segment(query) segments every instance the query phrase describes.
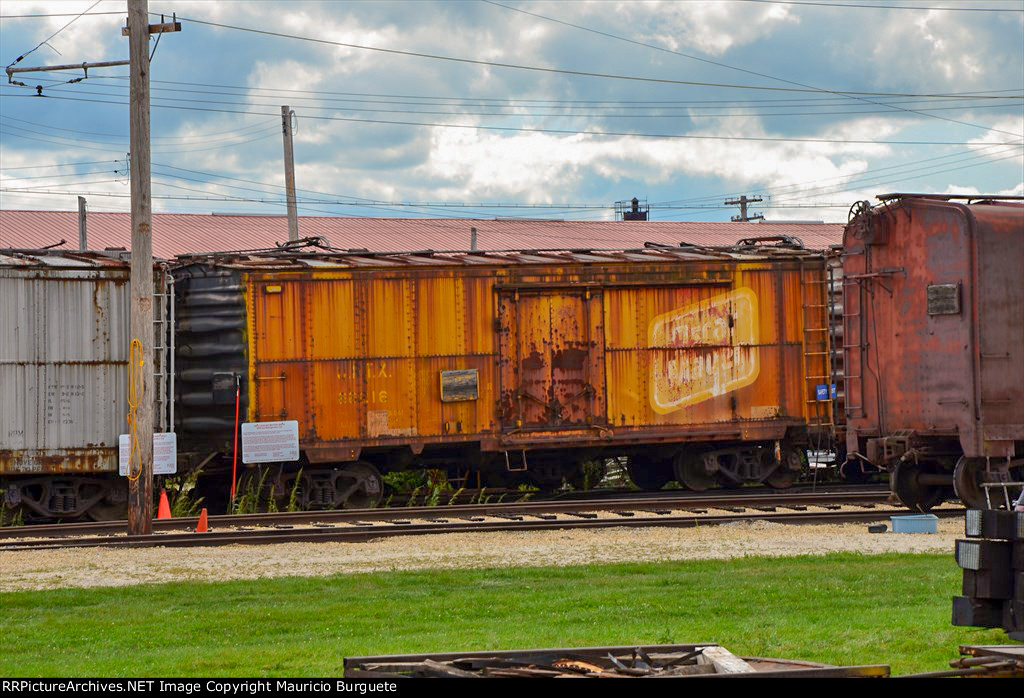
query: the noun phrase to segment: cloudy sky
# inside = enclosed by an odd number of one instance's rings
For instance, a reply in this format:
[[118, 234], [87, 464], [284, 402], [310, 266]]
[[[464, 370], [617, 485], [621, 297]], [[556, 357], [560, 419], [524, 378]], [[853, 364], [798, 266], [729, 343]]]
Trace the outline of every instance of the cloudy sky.
[[[295, 110], [295, 154], [300, 214], [352, 216], [615, 219], [614, 202], [637, 196], [649, 204], [653, 220], [725, 221], [739, 211], [722, 203], [743, 193], [763, 200], [751, 208], [771, 220], [845, 221], [850, 203], [892, 191], [1024, 194], [1024, 0], [841, 0], [785, 2], [762, 0], [681, 0], [658, 2], [478, 0], [149, 2], [152, 23], [175, 12], [184, 30], [151, 42], [153, 191], [156, 211], [283, 213], [281, 105]], [[86, 80], [67, 84], [83, 71], [14, 74], [26, 86], [0, 86], [0, 207], [8, 209], [74, 209], [81, 194], [95, 211], [128, 211], [128, 70], [117, 67], [91, 69]], [[34, 66], [127, 59], [124, 0], [4, 1], [0, 5], [0, 62]]]

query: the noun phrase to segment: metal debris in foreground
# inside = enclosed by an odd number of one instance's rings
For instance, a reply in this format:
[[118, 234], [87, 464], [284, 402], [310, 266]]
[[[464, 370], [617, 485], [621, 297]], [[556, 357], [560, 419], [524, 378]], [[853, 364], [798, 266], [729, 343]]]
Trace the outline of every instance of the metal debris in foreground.
[[904, 676], [908, 678], [976, 677], [1001, 678], [1024, 678], [1024, 645], [962, 645], [959, 649], [961, 658], [950, 661], [951, 670]]
[[345, 658], [345, 678], [645, 678], [726, 677], [889, 677], [889, 665], [842, 667], [791, 660], [738, 657], [725, 648], [713, 643], [706, 644], [603, 647], [474, 652], [424, 655], [403, 655]]

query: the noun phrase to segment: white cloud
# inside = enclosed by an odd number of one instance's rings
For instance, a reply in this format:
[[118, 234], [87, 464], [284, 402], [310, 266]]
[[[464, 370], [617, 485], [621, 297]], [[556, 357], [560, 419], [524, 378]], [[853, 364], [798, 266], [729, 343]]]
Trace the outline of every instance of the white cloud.
[[607, 3], [569, 3], [555, 5], [556, 10], [547, 14], [560, 17], [568, 13], [567, 8], [574, 8], [576, 18], [583, 19], [610, 15], [621, 19], [610, 32], [624, 35], [634, 40], [658, 44], [670, 50], [689, 52], [696, 50], [711, 56], [721, 56], [730, 50], [770, 35], [783, 25], [799, 23], [799, 18], [785, 5], [752, 6], [746, 3], [712, 2], [626, 2], [616, 4], [614, 13], [607, 12]]
[[[344, 99], [378, 99], [370, 94], [435, 95], [434, 103], [451, 96], [557, 100], [753, 99], [794, 95], [705, 90], [521, 71], [416, 58], [261, 36], [187, 23], [182, 34], [164, 38], [157, 61], [160, 79], [243, 86], [237, 97], [175, 93], [173, 97], [250, 102], [249, 106], [224, 108], [264, 113], [268, 116], [182, 111], [154, 111], [162, 124], [154, 133], [154, 161], [281, 186], [279, 104], [289, 104], [299, 116], [296, 161], [299, 187], [379, 199], [609, 203], [625, 189], [658, 201], [693, 196], [692, 190], [782, 190], [777, 197], [825, 202], [874, 196], [863, 179], [898, 188], [901, 170], [872, 176], [871, 170], [953, 152], [952, 148], [898, 148], [880, 144], [697, 140], [479, 131], [318, 120], [316, 114], [383, 120], [742, 136], [795, 136], [858, 140], [966, 140], [962, 129], [939, 121], [835, 116], [827, 120], [796, 118], [789, 122], [751, 117], [635, 121], [620, 128], [608, 127], [609, 119], [524, 117], [540, 109], [519, 107], [516, 119], [454, 114], [488, 109], [330, 101]], [[859, 32], [821, 21], [831, 11], [770, 4], [693, 2], [545, 3], [521, 4], [521, 8], [670, 48], [768, 72], [742, 52], [787, 60], [793, 67], [789, 79], [848, 87], [856, 79], [888, 91], [910, 84], [919, 89], [997, 89], [1020, 73], [1020, 55], [997, 41], [999, 26], [990, 18], [953, 17], [954, 13], [849, 12], [852, 17], [888, 17]], [[164, 8], [183, 16], [337, 41], [483, 60], [614, 73], [729, 82], [718, 69], [479, 3], [172, 2]], [[122, 56], [126, 46], [117, 27], [124, 17], [84, 18], [58, 36], [81, 58], [95, 40], [103, 57]], [[957, 172], [957, 182], [1002, 188], [1013, 187], [1018, 177], [1000, 179], [1008, 163], [993, 163], [1006, 149], [991, 146], [1013, 137], [990, 132], [971, 141], [975, 153], [991, 157], [986, 167]], [[84, 102], [76, 112], [55, 101], [65, 121], [51, 125], [101, 132]], [[976, 116], [949, 115], [1024, 134], [1024, 118], [992, 118], [979, 109]], [[61, 26], [24, 20], [24, 51]], [[53, 10], [46, 2], [4, 2], [5, 13]], [[157, 202], [158, 209], [222, 209], [229, 204]], [[41, 162], [64, 162], [81, 150], [33, 151]], [[5, 100], [4, 112], [19, 119], [48, 113], [11, 110], [32, 100]], [[246, 192], [180, 181], [181, 186], [245, 196]], [[4, 135], [4, 167], [12, 153], [26, 144]], [[449, 114], [375, 113], [356, 109], [435, 110]], [[793, 208], [788, 217], [819, 217], [819, 212]], [[836, 54], [814, 49], [831, 41], [845, 48]], [[123, 3], [109, 0], [96, 9], [122, 9]], [[66, 3], [70, 11], [85, 9], [90, 1]], [[12, 43], [7, 22], [3, 24], [5, 51]], [[4, 195], [1, 206], [30, 199]], [[112, 26], [95, 31], [88, 23], [103, 20]], [[33, 207], [47, 206], [51, 199], [35, 198]], [[74, 196], [59, 204], [73, 208]]]

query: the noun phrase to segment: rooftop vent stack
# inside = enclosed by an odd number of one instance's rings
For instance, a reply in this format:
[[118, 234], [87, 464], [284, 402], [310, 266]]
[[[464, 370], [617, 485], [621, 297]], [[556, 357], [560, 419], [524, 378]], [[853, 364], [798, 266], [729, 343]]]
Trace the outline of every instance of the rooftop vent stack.
[[86, 218], [86, 200], [83, 196], [78, 196], [78, 206], [79, 238], [79, 248], [82, 252], [88, 250]]
[[477, 251], [477, 227], [470, 227], [470, 251]]
[[[647, 221], [649, 208], [645, 199], [644, 206], [641, 208], [640, 201], [637, 197], [633, 197], [629, 202], [616, 202], [616, 210], [620, 219], [626, 221]], [[628, 203], [629, 209], [625, 208]]]

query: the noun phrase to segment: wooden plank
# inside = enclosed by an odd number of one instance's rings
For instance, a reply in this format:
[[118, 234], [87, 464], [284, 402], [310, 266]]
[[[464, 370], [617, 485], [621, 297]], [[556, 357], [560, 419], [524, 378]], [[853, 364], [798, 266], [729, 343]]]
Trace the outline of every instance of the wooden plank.
[[453, 667], [427, 658], [423, 663], [423, 671], [429, 675], [444, 677], [461, 678], [482, 678], [478, 673], [459, 669]]
[[[159, 24], [152, 24], [148, 25], [148, 34], [156, 34], [174, 32], [179, 32], [182, 30], [182, 26], [181, 22], [167, 22]], [[122, 36], [129, 36], [129, 27], [122, 27]]]
[[747, 662], [733, 654], [724, 647], [709, 647], [704, 649], [702, 653], [697, 659], [698, 665], [712, 665], [717, 673], [724, 674], [753, 673], [756, 671]]
[[649, 678], [668, 678], [695, 675], [702, 675], [716, 673], [715, 665], [711, 664], [692, 664], [688, 665], [681, 665], [652, 674]]

